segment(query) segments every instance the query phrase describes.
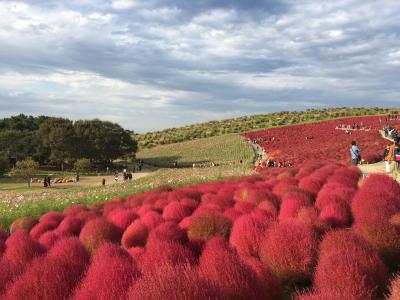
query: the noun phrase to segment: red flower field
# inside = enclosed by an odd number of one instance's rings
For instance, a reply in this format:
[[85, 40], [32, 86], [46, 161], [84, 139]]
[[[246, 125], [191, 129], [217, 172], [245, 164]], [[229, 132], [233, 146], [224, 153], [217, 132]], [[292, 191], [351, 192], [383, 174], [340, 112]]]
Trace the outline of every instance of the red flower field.
[[[385, 125], [396, 126], [400, 126], [400, 121], [385, 120], [385, 116], [368, 116], [366, 117], [357, 117], [340, 119], [307, 124], [280, 127], [260, 131], [245, 133], [244, 136], [249, 139], [255, 141], [266, 151], [268, 158], [278, 161], [290, 161], [297, 165], [306, 162], [331, 162], [349, 164], [351, 161], [349, 150], [351, 141], [354, 139], [362, 150], [362, 157], [368, 164], [382, 160], [381, 156], [388, 141], [383, 138], [379, 132]], [[350, 134], [346, 134], [346, 129], [342, 128], [337, 130], [336, 126], [347, 125], [353, 126], [353, 124], [359, 125], [360, 129], [356, 130], [349, 129]]]
[[63, 213], [52, 212], [44, 215], [38, 220], [27, 218], [15, 221], [10, 236], [0, 232], [0, 299], [230, 299], [311, 299], [383, 299], [386, 295], [390, 299], [399, 299], [399, 277], [393, 277], [400, 269], [400, 185], [385, 175], [372, 175], [365, 179], [357, 168], [334, 164], [312, 163], [288, 169], [280, 169], [260, 175], [207, 183], [173, 189], [165, 187], [88, 207], [76, 206], [66, 208]]

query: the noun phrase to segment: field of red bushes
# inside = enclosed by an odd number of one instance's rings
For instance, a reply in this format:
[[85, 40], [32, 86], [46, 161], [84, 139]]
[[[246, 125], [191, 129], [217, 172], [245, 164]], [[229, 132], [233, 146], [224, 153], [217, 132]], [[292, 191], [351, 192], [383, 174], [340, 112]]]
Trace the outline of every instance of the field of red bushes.
[[[400, 121], [387, 119], [382, 116], [369, 116], [365, 117], [357, 117], [333, 120], [307, 124], [288, 126], [260, 131], [246, 133], [244, 136], [252, 140], [259, 140], [258, 144], [267, 152], [269, 158], [279, 161], [288, 160], [297, 165], [306, 162], [333, 162], [346, 164], [350, 164], [351, 160], [349, 151], [351, 141], [354, 139], [362, 150], [362, 157], [366, 163], [373, 163], [382, 160], [382, 156], [383, 150], [388, 142], [381, 136], [379, 132], [385, 125], [396, 126], [400, 126]], [[357, 124], [361, 128], [366, 128], [371, 130], [350, 130], [351, 134], [346, 134], [346, 131], [342, 129], [336, 129], [337, 125], [349, 125]]]
[[248, 299], [259, 299], [336, 300], [400, 299], [400, 277], [394, 277], [400, 266], [400, 185], [385, 175], [372, 175], [364, 179], [358, 168], [332, 164], [308, 164], [299, 168], [285, 169], [273, 169], [267, 174], [201, 184], [173, 189], [167, 186], [162, 186], [148, 192], [89, 206], [73, 205], [62, 212], [48, 212], [38, 220], [31, 217], [18, 218], [10, 227], [10, 235], [0, 231], [0, 299]]

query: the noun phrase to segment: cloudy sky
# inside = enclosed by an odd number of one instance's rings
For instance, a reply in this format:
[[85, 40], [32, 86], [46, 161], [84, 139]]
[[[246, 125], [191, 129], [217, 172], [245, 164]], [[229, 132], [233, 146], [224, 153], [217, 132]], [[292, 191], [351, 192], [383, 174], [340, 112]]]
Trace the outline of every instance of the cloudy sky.
[[343, 106], [400, 106], [400, 0], [337, 0], [333, 1], [289, 0], [44, 0], [15, 1], [0, 0], [0, 117], [20, 114], [64, 116], [73, 119], [101, 118], [117, 122], [127, 128], [140, 132], [171, 127], [208, 120], [285, 110], [301, 110], [314, 107]]

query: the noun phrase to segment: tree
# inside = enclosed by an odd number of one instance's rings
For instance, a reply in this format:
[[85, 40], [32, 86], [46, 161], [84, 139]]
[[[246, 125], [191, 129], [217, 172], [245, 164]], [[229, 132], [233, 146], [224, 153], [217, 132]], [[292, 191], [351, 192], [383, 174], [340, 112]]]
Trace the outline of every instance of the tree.
[[39, 166], [37, 162], [36, 162], [31, 159], [27, 159], [27, 160], [18, 161], [15, 168], [12, 173], [14, 177], [18, 177], [27, 180], [28, 184], [28, 187], [30, 187], [31, 178], [35, 176], [37, 172]]
[[9, 171], [11, 166], [9, 161], [6, 157], [2, 156], [0, 156], [0, 176], [4, 175], [5, 173]]
[[0, 148], [1, 154], [9, 159], [17, 160], [21, 160], [25, 159], [30, 156], [33, 156], [36, 151], [36, 149], [40, 146], [40, 142], [36, 140], [34, 132], [29, 131], [7, 130], [2, 130], [0, 133]]
[[62, 171], [63, 169], [64, 163], [67, 158], [73, 158], [74, 136], [73, 124], [71, 120], [60, 118], [48, 118], [42, 122], [37, 133], [44, 146], [48, 148], [50, 152], [50, 161], [60, 164]]
[[74, 170], [79, 173], [80, 172], [87, 172], [91, 170], [92, 165], [89, 159], [84, 158], [76, 161], [74, 165]]
[[77, 145], [77, 149], [76, 157], [85, 157], [90, 159], [90, 160], [105, 164], [109, 163], [114, 159], [128, 155], [133, 155], [137, 149], [137, 143], [132, 139], [130, 131], [122, 129], [121, 125], [96, 119], [94, 120], [76, 121], [74, 125], [75, 134], [77, 139], [75, 143]]

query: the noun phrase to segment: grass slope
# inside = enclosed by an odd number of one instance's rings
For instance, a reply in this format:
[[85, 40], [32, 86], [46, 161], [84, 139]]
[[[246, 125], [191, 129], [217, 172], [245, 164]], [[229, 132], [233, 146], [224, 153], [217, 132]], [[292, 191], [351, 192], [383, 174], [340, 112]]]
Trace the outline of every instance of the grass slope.
[[166, 145], [159, 146], [148, 149], [143, 149], [137, 153], [137, 158], [142, 159], [148, 164], [163, 167], [172, 167], [174, 162], [177, 162], [179, 167], [186, 166], [192, 166], [193, 163], [209, 163], [213, 162], [220, 165], [231, 165], [238, 164], [241, 159], [244, 165], [249, 166], [253, 159], [254, 154], [251, 146], [240, 136], [235, 134], [226, 135], [213, 137]]
[[237, 118], [189, 125], [184, 127], [165, 129], [165, 130], [135, 135], [134, 137], [137, 141], [140, 149], [154, 147], [158, 145], [163, 145], [203, 138], [215, 136], [219, 136], [232, 133], [240, 133], [288, 125], [326, 120], [351, 116], [377, 115], [394, 114], [400, 114], [400, 108], [327, 108], [325, 109], [315, 109], [297, 112], [297, 111], [290, 112], [286, 111], [274, 113], [239, 117]]

